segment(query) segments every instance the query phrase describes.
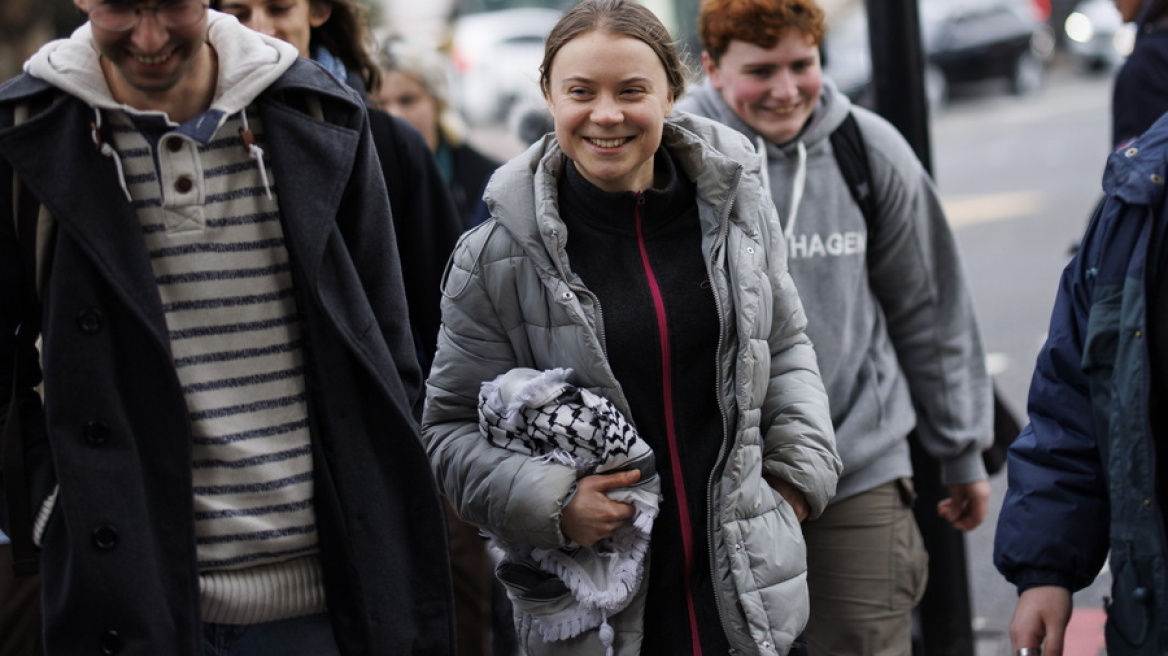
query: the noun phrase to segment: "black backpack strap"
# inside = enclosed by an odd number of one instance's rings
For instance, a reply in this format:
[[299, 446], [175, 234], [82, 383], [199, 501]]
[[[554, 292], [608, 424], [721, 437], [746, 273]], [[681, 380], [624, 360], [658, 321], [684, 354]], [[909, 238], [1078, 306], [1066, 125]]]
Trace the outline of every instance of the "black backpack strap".
[[[871, 167], [863, 137], [853, 113], [849, 111], [844, 121], [829, 137], [837, 164], [853, 198], [861, 210], [870, 234], [877, 214], [877, 203], [871, 182]], [[1005, 402], [995, 382], [993, 386], [994, 416], [994, 441], [990, 448], [983, 452], [983, 462], [989, 474], [994, 474], [1002, 470], [1006, 457], [1006, 451], [1021, 429], [1021, 423], [1012, 410]]]
[[872, 190], [871, 177], [871, 170], [865, 143], [853, 113], [849, 111], [843, 122], [833, 131], [829, 137], [837, 164], [853, 198], [861, 211], [870, 232], [877, 213], [876, 199]]
[[[25, 378], [22, 362], [36, 349], [35, 341], [40, 329], [38, 292], [37, 287], [37, 229], [40, 204], [15, 174], [13, 180], [13, 205], [17, 238], [20, 247], [24, 282], [21, 318], [15, 341], [12, 388], [3, 434], [3, 482], [8, 514], [8, 535], [13, 549], [13, 571], [18, 576], [30, 576], [37, 573], [39, 566], [36, 550], [33, 541], [33, 525], [25, 461], [20, 389]], [[23, 120], [22, 113], [28, 110], [26, 106], [18, 108], [17, 121]]]

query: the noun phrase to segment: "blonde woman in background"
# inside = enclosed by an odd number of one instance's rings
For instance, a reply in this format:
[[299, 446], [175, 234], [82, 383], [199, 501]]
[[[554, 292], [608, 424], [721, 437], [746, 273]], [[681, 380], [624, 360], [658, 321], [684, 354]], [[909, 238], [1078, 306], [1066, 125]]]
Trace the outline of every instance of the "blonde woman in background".
[[[465, 229], [482, 222], [487, 216], [482, 194], [487, 181], [499, 164], [466, 143], [467, 126], [451, 103], [444, 59], [440, 53], [423, 45], [395, 39], [386, 42], [377, 54], [381, 85], [369, 98], [375, 106], [409, 123], [420, 132], [434, 156], [440, 172], [450, 191]], [[488, 653], [488, 642], [496, 656], [506, 656], [516, 651], [516, 645], [509, 601], [499, 585], [492, 596], [493, 569], [484, 540], [476, 527], [462, 521], [451, 507], [447, 505], [447, 523], [455, 595], [458, 656], [475, 656]]]
[[438, 52], [423, 45], [395, 39], [387, 42], [381, 50], [378, 59], [383, 79], [379, 91], [372, 95], [374, 105], [409, 122], [422, 134], [435, 157], [442, 175], [450, 190], [465, 228], [472, 227], [486, 219], [486, 209], [482, 199], [482, 193], [488, 180], [500, 163], [478, 151], [466, 141], [467, 128], [451, 101], [445, 61]]

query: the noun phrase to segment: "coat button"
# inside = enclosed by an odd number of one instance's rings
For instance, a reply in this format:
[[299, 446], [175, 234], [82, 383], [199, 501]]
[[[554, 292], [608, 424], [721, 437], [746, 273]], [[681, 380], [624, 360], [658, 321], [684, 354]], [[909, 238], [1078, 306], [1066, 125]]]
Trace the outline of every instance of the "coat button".
[[82, 333], [92, 335], [100, 331], [103, 326], [103, 315], [100, 310], [93, 308], [87, 308], [78, 313], [77, 318], [77, 324]]
[[193, 187], [193, 183], [189, 176], [183, 176], [176, 179], [174, 186], [175, 190], [181, 194], [189, 193]]
[[94, 446], [100, 446], [105, 444], [109, 440], [111, 433], [109, 425], [100, 421], [90, 421], [83, 427], [83, 434], [85, 441]]
[[107, 525], [101, 525], [93, 531], [92, 538], [93, 545], [100, 551], [112, 551], [117, 545], [119, 540], [117, 531], [114, 527]]
[[1132, 590], [1132, 596], [1134, 600], [1142, 604], [1147, 602], [1151, 596], [1150, 591], [1145, 587], [1138, 587]]
[[181, 138], [173, 137], [166, 140], [166, 147], [168, 151], [172, 153], [176, 153], [183, 149], [183, 142]]
[[109, 630], [101, 634], [99, 640], [100, 654], [111, 656], [121, 652], [123, 647], [123, 641], [119, 633], [114, 630]]

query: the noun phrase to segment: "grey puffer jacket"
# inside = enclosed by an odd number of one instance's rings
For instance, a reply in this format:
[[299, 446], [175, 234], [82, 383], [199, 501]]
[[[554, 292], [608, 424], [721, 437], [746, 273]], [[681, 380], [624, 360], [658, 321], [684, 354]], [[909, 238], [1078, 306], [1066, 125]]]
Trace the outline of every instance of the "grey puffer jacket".
[[[771, 200], [763, 193], [753, 149], [742, 135], [706, 119], [678, 113], [666, 121], [663, 142], [683, 172], [695, 182], [703, 231], [702, 249], [721, 316], [718, 393], [725, 427], [723, 455], [708, 484], [711, 513], [707, 525], [723, 627], [737, 654], [785, 654], [806, 623], [808, 612], [805, 549], [795, 511], [764, 481], [763, 472], [790, 482], [805, 493], [812, 517], [818, 515], [832, 497], [841, 468], [814, 350], [803, 331], [807, 320], [786, 267], [786, 252]], [[509, 541], [551, 549], [569, 544], [560, 529], [561, 510], [574, 489], [576, 474], [570, 467], [531, 459], [490, 445], [478, 432], [476, 405], [480, 384], [516, 367], [574, 369], [574, 383], [611, 399], [627, 418], [633, 413], [606, 360], [602, 309], [566, 260], [566, 230], [557, 208], [557, 182], [569, 161], [550, 135], [498, 171], [486, 189], [491, 219], [464, 235], [454, 254], [444, 289], [443, 328], [428, 387], [423, 433], [436, 478], [463, 518]], [[528, 618], [518, 617], [520, 640], [531, 654], [603, 654], [596, 632], [565, 642], [543, 643]], [[641, 645], [643, 597], [608, 622], [615, 628], [617, 654], [637, 654]]]

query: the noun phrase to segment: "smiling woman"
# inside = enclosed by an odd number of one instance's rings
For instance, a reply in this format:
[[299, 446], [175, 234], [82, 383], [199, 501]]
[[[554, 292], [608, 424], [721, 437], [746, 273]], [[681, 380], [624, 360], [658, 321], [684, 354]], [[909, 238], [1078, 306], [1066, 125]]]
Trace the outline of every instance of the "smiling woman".
[[[492, 218], [464, 236], [447, 277], [439, 348], [429, 385], [422, 429], [438, 481], [461, 516], [494, 537], [508, 554], [497, 572], [511, 594], [524, 653], [652, 655], [699, 653], [788, 654], [806, 621], [805, 552], [798, 522], [823, 511], [840, 473], [825, 396], [797, 294], [790, 281], [775, 209], [762, 187], [756, 154], [745, 137], [712, 121], [673, 112], [674, 101], [684, 92], [687, 72], [665, 27], [646, 7], [630, 0], [584, 0], [563, 16], [548, 36], [539, 73], [556, 129], [495, 173], [485, 193]], [[541, 391], [530, 379], [554, 378], [608, 400], [653, 452], [647, 464], [606, 470], [555, 448], [546, 453], [519, 454], [482, 437], [491, 399], [533, 400]], [[582, 580], [577, 571], [616, 561], [631, 578], [607, 586], [604, 578]], [[526, 428], [553, 440], [562, 426], [541, 421]], [[644, 568], [642, 535], [650, 530], [648, 572]], [[582, 409], [569, 407], [556, 417], [581, 417]], [[648, 511], [636, 499], [657, 499]]]
[[235, 15], [244, 25], [262, 33], [281, 39], [297, 47], [303, 57], [316, 59], [332, 72], [365, 93], [375, 90], [380, 85], [380, 75], [370, 53], [373, 43], [366, 22], [366, 10], [355, 0], [211, 0], [211, 8]]
[[654, 186], [654, 156], [660, 145], [664, 121], [672, 109], [674, 93], [668, 84], [664, 70], [651, 48], [639, 39], [594, 31], [565, 43], [555, 57], [546, 88], [557, 141], [582, 177], [605, 192], [641, 191]]

